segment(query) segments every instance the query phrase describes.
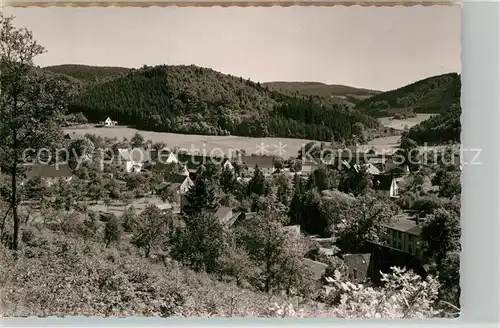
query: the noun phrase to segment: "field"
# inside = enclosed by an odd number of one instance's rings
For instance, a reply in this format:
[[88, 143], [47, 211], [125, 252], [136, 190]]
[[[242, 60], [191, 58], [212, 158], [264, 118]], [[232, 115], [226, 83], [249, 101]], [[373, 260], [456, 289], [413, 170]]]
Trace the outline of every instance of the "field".
[[[178, 147], [196, 153], [203, 153], [215, 155], [225, 155], [229, 156], [231, 149], [243, 149], [247, 154], [258, 153], [262, 153], [262, 148], [267, 155], [279, 155], [285, 158], [295, 157], [299, 149], [312, 140], [285, 138], [259, 138], [232, 136], [217, 136], [180, 134], [145, 131], [135, 129], [124, 126], [117, 126], [115, 127], [72, 127], [64, 129], [66, 133], [73, 133], [81, 135], [88, 133], [98, 135], [104, 137], [115, 137], [119, 139], [126, 138], [130, 140], [136, 132], [142, 134], [146, 140], [151, 140], [154, 142], [161, 141], [165, 143], [171, 148]], [[381, 118], [380, 121], [383, 125], [397, 129], [403, 129], [406, 124], [409, 127], [415, 125], [431, 116], [431, 114], [417, 114], [416, 117], [403, 120], [398, 120], [387, 118]], [[386, 152], [394, 149], [399, 144], [399, 136], [393, 136], [389, 137], [377, 138], [362, 147], [368, 149], [373, 147], [378, 151]]]
[[415, 125], [433, 116], [433, 114], [416, 114], [416, 117], [407, 118], [403, 120], [395, 119], [393, 119], [389, 117], [380, 118], [379, 120], [381, 124], [387, 127], [390, 127], [399, 130], [403, 130], [405, 126], [409, 126], [407, 127], [410, 128]]
[[154, 142], [161, 141], [167, 144], [167, 147], [172, 148], [177, 147], [188, 150], [190, 152], [203, 153], [215, 155], [229, 155], [230, 149], [243, 149], [247, 154], [262, 153], [263, 148], [268, 155], [279, 155], [279, 149], [281, 149], [281, 156], [285, 158], [296, 157], [298, 150], [304, 145], [311, 141], [310, 140], [285, 138], [259, 138], [232, 136], [216, 136], [167, 133], [144, 131], [122, 126], [116, 127], [107, 127], [97, 128], [93, 127], [83, 128], [75, 127], [65, 129], [65, 133], [73, 133], [83, 135], [87, 133], [93, 134], [101, 136], [114, 137], [121, 139], [125, 137], [129, 139], [138, 131], [147, 140], [151, 140]]

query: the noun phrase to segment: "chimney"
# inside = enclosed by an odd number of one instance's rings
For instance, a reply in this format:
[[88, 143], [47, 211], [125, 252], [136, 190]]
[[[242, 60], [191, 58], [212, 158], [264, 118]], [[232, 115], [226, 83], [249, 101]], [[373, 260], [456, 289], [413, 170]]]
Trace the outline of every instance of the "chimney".
[[416, 211], [416, 218], [415, 220], [417, 225], [420, 225], [420, 215], [418, 211]]

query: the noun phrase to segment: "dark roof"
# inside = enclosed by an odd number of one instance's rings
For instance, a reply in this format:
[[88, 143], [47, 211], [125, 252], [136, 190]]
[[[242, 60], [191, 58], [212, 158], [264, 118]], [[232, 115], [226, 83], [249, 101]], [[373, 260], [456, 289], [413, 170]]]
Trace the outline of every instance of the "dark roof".
[[232, 208], [224, 206], [220, 206], [215, 213], [214, 216], [218, 219], [224, 224], [229, 223], [232, 221], [232, 216], [228, 218], [227, 216], [232, 212]]
[[239, 159], [242, 163], [247, 164], [245, 165], [249, 168], [254, 168], [256, 165], [260, 168], [273, 168], [274, 166], [274, 159], [273, 157], [265, 156], [240, 156]]
[[380, 272], [387, 273], [392, 272], [391, 267], [395, 266], [401, 268], [405, 268], [408, 270], [412, 270], [423, 278], [426, 278], [427, 273], [421, 262], [416, 256], [388, 246], [373, 242], [367, 240], [361, 248], [362, 253], [371, 253], [367, 276], [371, 279], [370, 280], [376, 284], [380, 284], [381, 275]]
[[407, 215], [406, 214], [403, 214], [396, 216], [393, 218], [393, 222], [383, 225], [389, 228], [390, 228], [395, 230], [404, 232], [415, 235], [420, 235], [421, 231], [421, 227], [413, 220]]
[[190, 154], [181, 153], [176, 155], [178, 159], [181, 164], [185, 164], [189, 171], [193, 171], [197, 170], [201, 166], [210, 163], [221, 165], [225, 162], [226, 159], [222, 157], [218, 157], [214, 156], [213, 157], [200, 155]]
[[182, 184], [187, 178], [186, 176], [180, 175], [173, 175], [169, 177], [167, 182], [172, 183], [178, 183]]
[[305, 258], [302, 259], [302, 260], [304, 264], [308, 267], [312, 274], [314, 280], [318, 280], [321, 279], [326, 270], [328, 266], [327, 264], [309, 259]]
[[393, 175], [386, 175], [381, 174], [377, 175], [373, 175], [373, 189], [378, 190], [390, 190], [392, 183], [393, 179]]
[[32, 178], [38, 176], [45, 178], [51, 178], [68, 177], [72, 176], [72, 172], [68, 164], [51, 165], [45, 164], [29, 164], [25, 165], [26, 171], [26, 178]]
[[364, 281], [368, 272], [368, 268], [370, 263], [371, 253], [367, 253], [365, 254], [347, 254], [343, 255], [344, 263], [347, 265], [348, 269], [349, 276], [354, 278], [357, 281]]

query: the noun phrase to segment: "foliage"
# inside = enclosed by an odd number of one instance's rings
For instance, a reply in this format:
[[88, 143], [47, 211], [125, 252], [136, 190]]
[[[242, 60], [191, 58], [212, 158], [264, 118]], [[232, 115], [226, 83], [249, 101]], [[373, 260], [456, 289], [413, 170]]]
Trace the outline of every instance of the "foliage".
[[2, 73], [0, 77], [0, 141], [0, 167], [10, 172], [13, 187], [10, 199], [13, 212], [13, 249], [17, 248], [18, 244], [19, 224], [17, 190], [19, 175], [22, 170], [21, 164], [24, 159], [24, 151], [29, 148], [36, 149], [43, 147], [49, 148], [62, 140], [60, 128], [62, 116], [68, 99], [69, 87], [65, 82], [44, 74], [38, 69], [33, 66], [33, 58], [45, 52], [44, 48], [35, 40], [32, 32], [24, 28], [18, 29], [12, 25], [13, 17], [6, 17], [0, 14], [0, 69]]
[[334, 226], [332, 232], [337, 240], [336, 244], [346, 253], [358, 253], [364, 241], [383, 242], [386, 238], [384, 224], [389, 223], [393, 216], [396, 214], [393, 207], [386, 201], [369, 196], [357, 197], [349, 207], [347, 212], [342, 220], [338, 224]]
[[132, 243], [143, 250], [146, 258], [150, 257], [152, 251], [156, 248], [160, 247], [160, 242], [169, 232], [173, 230], [171, 214], [163, 214], [156, 206], [151, 204], [140, 214], [137, 226], [132, 238], [133, 238]]

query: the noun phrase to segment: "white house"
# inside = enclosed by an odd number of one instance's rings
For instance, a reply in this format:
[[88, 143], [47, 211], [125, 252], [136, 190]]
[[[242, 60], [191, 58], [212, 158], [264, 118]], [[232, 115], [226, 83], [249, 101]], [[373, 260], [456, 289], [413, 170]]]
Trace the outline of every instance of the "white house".
[[139, 148], [135, 148], [133, 149], [118, 149], [117, 156], [114, 157], [112, 164], [118, 171], [123, 172], [131, 173], [132, 172], [140, 172], [145, 162], [149, 160], [148, 152], [145, 151]]
[[397, 184], [396, 179], [391, 175], [385, 175], [382, 174], [378, 175], [374, 175], [372, 180], [373, 184], [373, 188], [377, 196], [389, 197], [394, 198], [399, 197], [399, 188]]
[[234, 167], [229, 159], [226, 159], [223, 164], [223, 169], [228, 169], [232, 171], [234, 171]]
[[114, 126], [118, 124], [118, 122], [116, 121], [111, 120], [108, 116], [104, 122], [104, 126], [109, 127], [110, 127]]

